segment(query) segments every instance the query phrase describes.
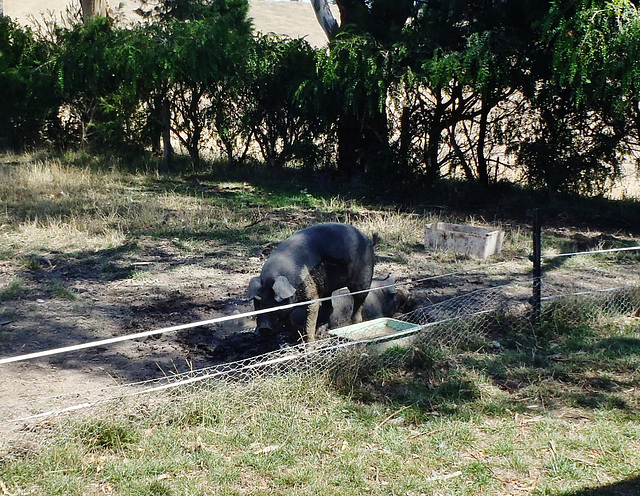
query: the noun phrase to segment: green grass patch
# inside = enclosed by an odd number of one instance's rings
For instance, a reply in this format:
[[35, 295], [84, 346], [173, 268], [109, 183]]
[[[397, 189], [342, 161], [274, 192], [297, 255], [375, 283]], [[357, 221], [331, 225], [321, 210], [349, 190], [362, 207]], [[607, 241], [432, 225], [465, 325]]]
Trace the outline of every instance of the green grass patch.
[[[73, 420], [57, 425], [37, 453], [19, 457], [4, 455], [0, 464], [0, 478], [10, 493], [85, 494], [97, 488], [116, 494], [308, 494], [416, 494], [434, 492], [459, 495], [502, 494], [518, 487], [529, 487], [531, 494], [559, 494], [597, 485], [602, 481], [618, 482], [635, 476], [640, 457], [640, 428], [637, 420], [608, 414], [600, 410], [568, 410], [572, 415], [562, 414], [562, 410], [522, 414], [506, 411], [498, 415], [465, 417], [437, 409], [427, 416], [404, 415], [398, 406], [384, 401], [365, 402], [337, 393], [332, 384], [316, 376], [290, 374], [283, 377], [260, 380], [244, 388], [224, 383], [136, 413], [101, 412], [94, 420]], [[479, 408], [484, 398], [459, 398]]]
[[[440, 494], [465, 496], [514, 494], [591, 496], [593, 486], [614, 494], [630, 494], [640, 475], [640, 329], [637, 318], [624, 312], [626, 301], [613, 294], [604, 312], [575, 303], [545, 305], [545, 324], [534, 332], [520, 330], [505, 316], [488, 326], [473, 321], [460, 333], [471, 336], [476, 326], [489, 330], [489, 335], [477, 335], [455, 348], [391, 348], [382, 355], [358, 353], [334, 364], [329, 373], [285, 374], [243, 383], [229, 381], [197, 386], [155, 398], [138, 398], [135, 406], [122, 401], [48, 422], [30, 438], [29, 450], [0, 441], [0, 492], [9, 494], [340, 495]], [[503, 253], [522, 256], [529, 252], [529, 233], [516, 222], [525, 207], [535, 206], [535, 199], [514, 187], [501, 192], [507, 201], [450, 181], [426, 190], [413, 184], [409, 195], [398, 185], [383, 185], [327, 183], [287, 169], [277, 176], [268, 168], [217, 171], [213, 174], [163, 176], [80, 154], [63, 160], [39, 157], [5, 166], [0, 172], [0, 258], [12, 262], [18, 275], [0, 287], [0, 302], [21, 299], [36, 282], [55, 298], [76, 299], [70, 280], [80, 271], [99, 281], [144, 280], [148, 273], [132, 260], [146, 256], [194, 258], [219, 254], [226, 267], [239, 268], [250, 257], [262, 257], [297, 229], [319, 221], [351, 222], [370, 236], [381, 236], [376, 251], [381, 263], [406, 263], [405, 274], [441, 273], [445, 264], [459, 268], [470, 260], [450, 254], [423, 254], [424, 224], [434, 219], [474, 221], [504, 217], [504, 201], [516, 215], [513, 227], [506, 222], [507, 236]], [[572, 250], [576, 241], [558, 233], [546, 238], [548, 250]], [[603, 203], [590, 202], [590, 212], [602, 212]], [[585, 263], [572, 259], [549, 270]], [[553, 203], [550, 212], [563, 212], [567, 204]], [[52, 266], [32, 254], [51, 254]]]
[[5, 288], [0, 288], [0, 301], [16, 300], [22, 297], [26, 292], [26, 286], [23, 280], [18, 277], [14, 277], [8, 281], [8, 283]]
[[47, 282], [48, 289], [51, 294], [53, 298], [65, 300], [69, 301], [73, 301], [77, 299], [77, 295], [65, 282], [58, 278], [52, 278]]

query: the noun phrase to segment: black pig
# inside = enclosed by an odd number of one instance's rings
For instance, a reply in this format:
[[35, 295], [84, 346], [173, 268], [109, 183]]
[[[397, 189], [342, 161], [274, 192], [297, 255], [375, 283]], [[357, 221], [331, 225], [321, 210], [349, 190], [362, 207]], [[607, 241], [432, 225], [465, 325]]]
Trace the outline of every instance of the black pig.
[[[346, 286], [352, 293], [369, 289], [372, 280], [374, 256], [372, 242], [354, 226], [336, 223], [324, 223], [307, 228], [295, 234], [280, 244], [265, 263], [260, 276], [252, 278], [248, 290], [248, 298], [253, 299], [255, 310], [271, 308], [296, 302], [306, 301], [331, 296], [332, 292]], [[258, 315], [257, 328], [262, 333], [287, 331], [294, 334], [301, 334], [308, 343], [315, 340], [320, 303], [316, 302], [293, 310], [281, 310]], [[353, 296], [353, 308], [350, 320], [355, 323], [362, 321], [362, 313], [366, 292]]]

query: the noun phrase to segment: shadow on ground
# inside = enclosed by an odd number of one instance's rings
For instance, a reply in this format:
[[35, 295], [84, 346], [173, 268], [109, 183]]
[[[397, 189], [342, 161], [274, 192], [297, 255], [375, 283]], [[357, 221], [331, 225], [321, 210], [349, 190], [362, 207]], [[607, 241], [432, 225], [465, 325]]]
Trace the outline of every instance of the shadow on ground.
[[581, 489], [576, 491], [566, 492], [556, 495], [559, 496], [636, 496], [640, 495], [640, 477], [636, 477], [615, 483], [609, 485], [585, 489]]
[[[348, 362], [336, 377], [338, 386], [348, 377], [346, 387], [362, 401], [387, 402], [398, 408], [409, 407], [418, 415], [469, 415], [476, 409], [488, 409], [497, 413], [531, 414], [532, 403], [538, 409], [550, 410], [568, 408], [615, 411], [623, 415], [635, 415], [639, 412], [637, 401], [629, 392], [637, 388], [637, 368], [640, 363], [640, 341], [637, 337], [640, 327], [634, 318], [614, 330], [599, 330], [588, 325], [560, 325], [556, 322], [549, 322], [534, 330], [530, 327], [518, 331], [513, 319], [498, 315], [475, 324], [486, 330], [456, 348], [434, 346], [430, 335], [425, 346], [417, 345], [407, 351], [392, 348], [378, 357], [366, 358], [355, 371]], [[498, 396], [494, 399], [483, 394], [478, 374], [507, 394]]]
[[[242, 293], [250, 275], [242, 268], [228, 267], [216, 252], [191, 254], [167, 242], [152, 242], [150, 248], [132, 244], [117, 248], [68, 254], [54, 253], [30, 257], [14, 274], [21, 285], [13, 295], [0, 295], [0, 357], [4, 358], [55, 349], [132, 334], [197, 322], [245, 312], [253, 309]], [[275, 345], [246, 330], [254, 324], [242, 318], [225, 323], [194, 328], [61, 354], [41, 359], [54, 367], [114, 376], [122, 381], [130, 382], [156, 378], [159, 374], [180, 372], [256, 355], [272, 350]]]

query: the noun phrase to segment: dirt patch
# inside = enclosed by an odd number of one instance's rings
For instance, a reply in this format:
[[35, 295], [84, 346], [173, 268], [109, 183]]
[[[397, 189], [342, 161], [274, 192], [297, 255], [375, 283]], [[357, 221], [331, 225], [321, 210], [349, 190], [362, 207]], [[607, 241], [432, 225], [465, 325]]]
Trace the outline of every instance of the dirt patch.
[[[15, 297], [0, 303], [0, 357], [19, 355], [243, 313], [253, 309], [245, 294], [250, 278], [260, 273], [266, 254], [247, 258], [229, 249], [206, 252], [187, 252], [173, 241], [150, 238], [116, 249], [75, 253], [48, 253], [26, 263], [0, 262], [0, 288], [7, 287], [9, 280], [21, 279], [23, 285]], [[235, 320], [33, 360], [0, 366], [0, 416], [13, 419], [37, 413], [32, 401], [40, 398], [77, 393], [79, 404], [91, 397], [91, 391], [118, 385], [134, 383], [255, 356], [288, 344], [285, 337], [267, 339], [254, 332], [255, 320], [242, 317]], [[440, 266], [438, 273], [450, 273], [438, 279], [429, 279], [434, 267], [433, 254], [418, 250], [407, 259], [396, 259], [394, 254], [378, 251], [374, 275], [383, 277], [391, 273], [399, 282], [412, 281], [406, 286], [418, 306], [436, 303], [452, 296], [521, 279], [527, 281], [530, 264], [521, 258], [493, 266], [491, 260], [483, 262], [464, 259], [450, 270]], [[615, 282], [616, 275], [610, 267], [603, 273], [592, 271], [580, 280], [587, 288]], [[15, 430], [19, 425], [5, 424], [0, 431]], [[621, 275], [629, 269], [621, 266]]]
[[[11, 280], [21, 280], [18, 294], [0, 304], [0, 357], [20, 355], [243, 313], [254, 309], [244, 296], [250, 279], [261, 271], [265, 256], [245, 258], [231, 250], [188, 254], [172, 241], [142, 238], [135, 246], [124, 246], [117, 249], [75, 253], [50, 253], [22, 263], [0, 262], [0, 288], [6, 288]], [[224, 323], [194, 328], [16, 363], [0, 365], [0, 412], [4, 418], [17, 418], [38, 412], [31, 402], [43, 398], [144, 381], [258, 355], [289, 344], [286, 337], [266, 338], [254, 332], [254, 319], [238, 318]], [[404, 264], [387, 260], [381, 253], [375, 275], [394, 274], [398, 280], [406, 279], [409, 270]], [[433, 294], [434, 285], [426, 284], [416, 289], [416, 294]], [[87, 394], [78, 395], [78, 402], [85, 402]]]

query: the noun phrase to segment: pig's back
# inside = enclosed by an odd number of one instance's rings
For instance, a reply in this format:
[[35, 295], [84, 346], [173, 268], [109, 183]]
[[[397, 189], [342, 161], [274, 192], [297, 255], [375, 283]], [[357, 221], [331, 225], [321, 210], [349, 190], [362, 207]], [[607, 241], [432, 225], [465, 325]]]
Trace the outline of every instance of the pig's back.
[[324, 223], [312, 226], [296, 233], [279, 245], [270, 257], [265, 266], [270, 265], [269, 269], [294, 277], [302, 267], [312, 269], [324, 262], [331, 261], [338, 262], [346, 268], [368, 260], [373, 256], [373, 250], [370, 240], [356, 228], [347, 224], [333, 223]]

